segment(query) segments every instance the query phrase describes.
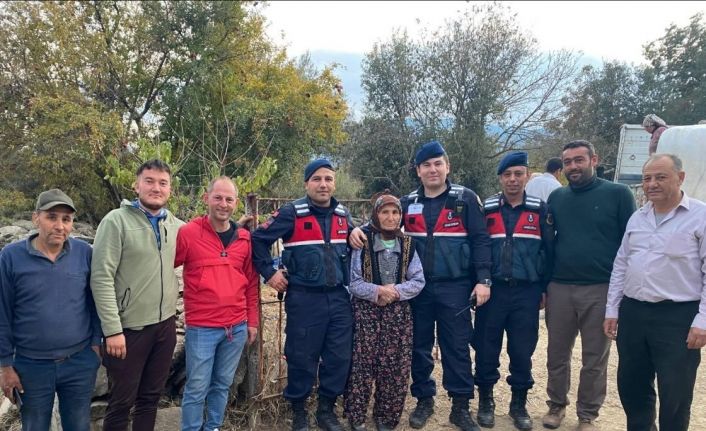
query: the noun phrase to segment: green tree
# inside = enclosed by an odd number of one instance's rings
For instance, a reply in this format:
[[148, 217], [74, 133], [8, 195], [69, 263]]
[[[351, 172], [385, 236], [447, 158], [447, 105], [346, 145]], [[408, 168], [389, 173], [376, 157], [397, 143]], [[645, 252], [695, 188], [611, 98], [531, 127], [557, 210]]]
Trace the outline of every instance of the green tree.
[[[254, 4], [239, 2], [122, 2], [5, 2], [0, 10], [0, 90], [5, 109], [0, 110], [0, 169], [10, 174], [0, 178], [0, 189], [18, 189], [30, 199], [47, 186], [63, 186], [72, 196], [81, 195], [78, 203], [93, 222], [132, 193], [118, 182], [108, 180], [117, 172], [129, 172], [154, 142], [169, 142], [173, 170], [179, 174], [185, 197], [202, 184], [215, 162], [222, 175], [249, 177], [259, 175], [270, 159], [287, 168], [325, 149], [334, 148], [345, 138], [340, 124], [348, 111], [339, 91], [338, 81], [330, 67], [315, 74], [307, 64], [287, 60], [285, 51], [272, 45], [263, 31], [263, 20]], [[286, 175], [287, 169], [278, 169], [260, 178]]]
[[644, 81], [642, 72], [624, 63], [616, 62], [606, 62], [601, 69], [586, 65], [575, 80], [572, 88], [563, 99], [565, 110], [562, 118], [549, 124], [548, 129], [552, 134], [545, 139], [546, 147], [541, 153], [544, 160], [559, 155], [563, 145], [571, 140], [582, 139], [590, 141], [595, 147], [600, 159], [600, 163], [606, 167], [608, 174], [615, 167], [621, 125], [626, 124], [641, 124], [647, 104], [643, 95]]
[[665, 120], [670, 120], [679, 124], [694, 124], [701, 120], [706, 118], [706, 26], [703, 13], [699, 13], [691, 17], [689, 24], [683, 27], [671, 24], [661, 38], [645, 45], [644, 52], [645, 58], [650, 62], [651, 68], [650, 72], [657, 84], [661, 86], [660, 90], [664, 103], [664, 111], [670, 114], [665, 116]]
[[[573, 54], [566, 52], [541, 53], [535, 40], [518, 26], [516, 19], [509, 9], [499, 4], [472, 8], [439, 28], [425, 31], [418, 40], [411, 40], [404, 31], [395, 33], [389, 41], [379, 44], [367, 55], [363, 65], [363, 86], [367, 95], [368, 104], [363, 121], [349, 143], [347, 151], [356, 162], [354, 173], [362, 178], [373, 178], [366, 189], [377, 187], [379, 183], [407, 185], [414, 151], [421, 143], [433, 137], [442, 141], [451, 157], [452, 178], [484, 195], [492, 193], [497, 186], [493, 168], [498, 157], [510, 150], [532, 146], [548, 122], [557, 118], [561, 107], [560, 98], [573, 76], [576, 60]], [[369, 148], [391, 148], [394, 155], [380, 158], [377, 151]], [[367, 156], [372, 156], [367, 164], [359, 163]]]

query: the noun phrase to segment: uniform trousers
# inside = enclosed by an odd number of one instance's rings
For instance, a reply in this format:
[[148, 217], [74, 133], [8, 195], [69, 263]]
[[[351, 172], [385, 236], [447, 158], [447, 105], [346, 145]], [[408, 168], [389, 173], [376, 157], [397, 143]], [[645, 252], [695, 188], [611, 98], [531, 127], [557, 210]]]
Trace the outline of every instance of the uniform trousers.
[[290, 285], [285, 296], [285, 310], [287, 314], [285, 349], [288, 371], [288, 382], [284, 392], [284, 398], [294, 402], [304, 400], [310, 395], [317, 376], [319, 381], [318, 394], [332, 399], [343, 394], [349, 373], [351, 361], [353, 321], [349, 292], [341, 286], [325, 290]]
[[431, 376], [434, 366], [432, 350], [436, 336], [441, 350], [441, 360], [443, 371], [442, 385], [451, 397], [473, 398], [474, 392], [470, 346], [473, 330], [469, 305], [469, 299], [473, 286], [470, 278], [450, 281], [428, 281], [419, 295], [411, 300], [413, 320], [413, 337], [412, 376], [411, 395], [417, 399], [436, 396], [436, 383]]
[[507, 382], [514, 390], [526, 390], [532, 388], [534, 381], [532, 377], [532, 357], [538, 341], [539, 319], [539, 306], [543, 289], [535, 283], [521, 282], [512, 285], [494, 280], [490, 300], [476, 309], [475, 317], [475, 327], [472, 344], [475, 351], [476, 369], [474, 380], [477, 387], [489, 387], [495, 385], [500, 377], [499, 368], [499, 358], [502, 347], [504, 333], [507, 333], [507, 350], [510, 360]]

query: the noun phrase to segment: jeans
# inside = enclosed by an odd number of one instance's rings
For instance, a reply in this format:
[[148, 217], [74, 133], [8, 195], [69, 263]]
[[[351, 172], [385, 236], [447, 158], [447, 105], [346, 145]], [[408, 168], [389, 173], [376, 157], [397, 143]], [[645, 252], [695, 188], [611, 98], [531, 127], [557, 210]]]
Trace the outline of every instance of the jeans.
[[[247, 326], [245, 322], [228, 328], [187, 327], [185, 343], [186, 361], [186, 381], [182, 403], [182, 431], [198, 431], [202, 429], [202, 422], [204, 431], [212, 431], [219, 428], [222, 424], [230, 389], [240, 357], [247, 340]], [[206, 404], [206, 421], [203, 420], [204, 404]]]
[[58, 395], [59, 407], [63, 431], [88, 431], [90, 427], [90, 404], [100, 360], [91, 347], [86, 348], [61, 361], [32, 359], [18, 355], [15, 357], [14, 366], [25, 391], [21, 396], [23, 403], [21, 410], [22, 427], [23, 431], [45, 431], [49, 429], [55, 395]]

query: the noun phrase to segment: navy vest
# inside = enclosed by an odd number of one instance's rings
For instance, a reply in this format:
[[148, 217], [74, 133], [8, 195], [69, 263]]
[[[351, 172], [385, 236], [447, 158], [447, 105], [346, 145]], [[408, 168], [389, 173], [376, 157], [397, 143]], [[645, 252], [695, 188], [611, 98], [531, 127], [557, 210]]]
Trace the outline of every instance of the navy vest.
[[290, 283], [301, 286], [319, 288], [342, 286], [347, 286], [349, 282], [349, 273], [348, 268], [349, 262], [347, 244], [349, 211], [340, 204], [326, 218], [325, 226], [320, 226], [318, 220], [311, 212], [307, 198], [302, 198], [293, 202], [295, 213], [295, 226], [292, 236], [284, 242], [283, 262], [287, 269]]
[[542, 233], [540, 223], [541, 211], [541, 199], [526, 195], [523, 204], [524, 208], [517, 221], [516, 225], [507, 232], [501, 212], [502, 203], [502, 194], [497, 194], [485, 200], [484, 208], [488, 233], [491, 238], [492, 250], [492, 277], [500, 279], [510, 278], [533, 282], [540, 281], [544, 256], [542, 252]]
[[[416, 191], [406, 196], [404, 209], [404, 233], [412, 237], [418, 254], [422, 260], [426, 281], [432, 281], [451, 280], [471, 277], [473, 273], [471, 262], [471, 245], [467, 230], [462, 221], [462, 214], [467, 204], [463, 199], [465, 187], [452, 183], [445, 204], [441, 210], [430, 236], [422, 213], [414, 214], [409, 214], [409, 206], [417, 203], [418, 195]], [[426, 261], [432, 255], [431, 262]]]

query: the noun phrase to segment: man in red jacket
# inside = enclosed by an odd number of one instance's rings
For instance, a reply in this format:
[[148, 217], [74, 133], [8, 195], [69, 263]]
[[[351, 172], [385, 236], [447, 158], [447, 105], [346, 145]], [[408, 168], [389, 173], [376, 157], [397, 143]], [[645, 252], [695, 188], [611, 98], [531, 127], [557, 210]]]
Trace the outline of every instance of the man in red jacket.
[[[178, 234], [175, 266], [183, 265], [184, 299], [186, 318], [186, 382], [182, 403], [182, 431], [200, 430], [209, 431], [217, 430], [222, 424], [230, 388], [245, 343], [251, 344], [256, 338], [258, 325], [259, 277], [252, 264], [250, 232], [235, 225], [231, 218], [237, 203], [237, 190], [233, 182], [227, 177], [220, 177], [211, 181], [203, 198], [208, 208], [207, 215], [194, 219], [180, 229]], [[207, 407], [205, 422], [203, 417], [204, 403]]]

